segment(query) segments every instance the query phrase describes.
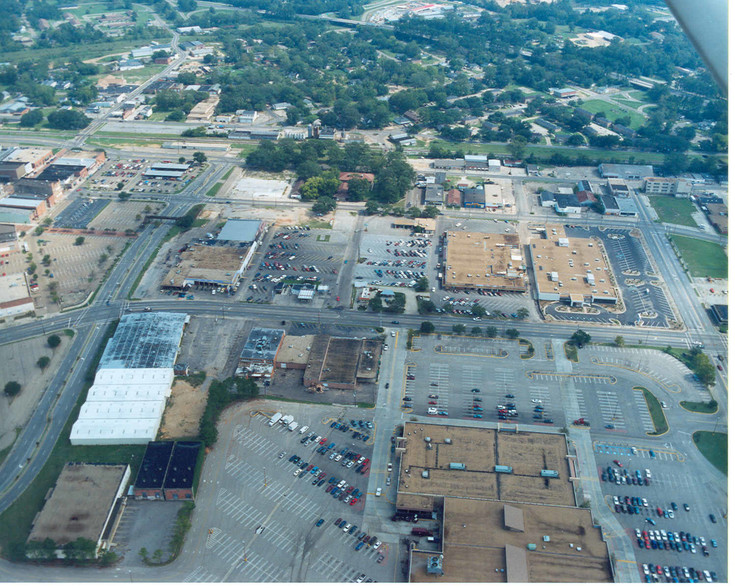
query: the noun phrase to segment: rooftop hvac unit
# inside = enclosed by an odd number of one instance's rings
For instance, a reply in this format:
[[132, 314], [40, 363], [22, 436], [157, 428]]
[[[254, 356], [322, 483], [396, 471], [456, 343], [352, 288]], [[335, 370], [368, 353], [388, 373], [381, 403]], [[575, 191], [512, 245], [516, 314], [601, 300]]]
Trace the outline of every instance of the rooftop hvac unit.
[[422, 477], [423, 478], [428, 479], [429, 477], [429, 472], [428, 470], [424, 470], [421, 475]]
[[452, 442], [451, 438], [445, 438], [444, 442], [446, 443], [444, 444], [451, 444]]
[[428, 443], [432, 442], [431, 441], [431, 437], [428, 436], [424, 438], [424, 441]]

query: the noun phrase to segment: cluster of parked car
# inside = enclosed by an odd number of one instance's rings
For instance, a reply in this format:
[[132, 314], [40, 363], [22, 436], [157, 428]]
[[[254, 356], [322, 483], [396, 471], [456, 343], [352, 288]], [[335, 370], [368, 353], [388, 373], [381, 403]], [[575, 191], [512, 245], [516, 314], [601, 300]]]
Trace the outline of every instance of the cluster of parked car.
[[[692, 533], [681, 531], [668, 531], [661, 529], [643, 530], [635, 529], [638, 546], [642, 549], [674, 550], [680, 553], [685, 552], [697, 553], [697, 547], [701, 548], [702, 554], [707, 558], [710, 554], [708, 547], [708, 543], [704, 537], [690, 534]], [[718, 548], [717, 540], [711, 539], [710, 543], [713, 548]]]
[[613, 496], [613, 501], [616, 514], [617, 513], [640, 514], [642, 507], [648, 507], [648, 501], [644, 498], [633, 496], [632, 497], [626, 496], [622, 497], [618, 496]]
[[630, 471], [626, 468], [622, 468], [622, 463], [618, 460], [613, 461], [621, 470], [609, 466], [601, 473], [601, 479], [603, 482], [608, 481], [620, 485], [625, 484], [629, 485], [650, 486], [652, 478], [650, 469], [645, 469], [643, 474], [640, 470]]
[[373, 423], [369, 421], [357, 420], [351, 420], [349, 425], [338, 421], [331, 423], [330, 427], [339, 431], [346, 432], [352, 431], [352, 438], [357, 440], [366, 441], [370, 438], [370, 434], [355, 429], [373, 429]]
[[[334, 524], [344, 532], [354, 536], [357, 542], [354, 548], [356, 552], [367, 546], [367, 549], [371, 548], [376, 551], [377, 551], [383, 543], [375, 536], [369, 536], [366, 532], [362, 532], [354, 525], [338, 517]], [[378, 557], [377, 561], [381, 562], [384, 556], [381, 552]]]
[[718, 581], [717, 574], [713, 571], [703, 570], [699, 570], [692, 567], [680, 566], [665, 566], [649, 563], [643, 563], [641, 566], [644, 576], [645, 582], [649, 583], [656, 582], [700, 582], [704, 581], [709, 583]]
[[327, 474], [317, 466], [309, 463], [294, 454], [289, 458], [289, 462], [294, 463], [297, 467], [293, 475], [302, 478], [309, 474], [315, 477], [311, 485], [319, 487], [328, 484], [325, 492], [329, 493], [336, 499], [342, 500], [346, 504], [355, 505], [363, 495], [361, 491], [353, 486], [348, 486], [345, 480], [338, 481], [336, 477], [332, 476], [329, 480], [325, 480]]

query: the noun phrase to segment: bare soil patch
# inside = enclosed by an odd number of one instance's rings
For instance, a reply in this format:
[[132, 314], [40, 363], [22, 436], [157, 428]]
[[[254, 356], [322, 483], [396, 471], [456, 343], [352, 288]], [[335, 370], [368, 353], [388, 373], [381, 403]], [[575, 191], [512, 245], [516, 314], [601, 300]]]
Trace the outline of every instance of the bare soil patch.
[[177, 379], [174, 384], [171, 395], [167, 402], [159, 435], [161, 439], [174, 439], [197, 436], [199, 431], [199, 422], [205, 408], [207, 399], [206, 384], [200, 387], [195, 387], [182, 380]]

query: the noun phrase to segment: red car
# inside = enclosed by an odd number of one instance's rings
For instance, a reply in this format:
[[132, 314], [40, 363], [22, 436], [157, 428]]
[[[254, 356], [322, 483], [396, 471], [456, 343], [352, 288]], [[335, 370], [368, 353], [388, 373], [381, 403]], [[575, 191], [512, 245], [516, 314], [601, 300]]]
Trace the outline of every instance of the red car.
[[350, 505], [355, 505], [358, 501], [358, 499], [356, 498], [352, 498], [350, 501]]
[[656, 568], [656, 573], [660, 575], [664, 574], [663, 573], [663, 569], [661, 565], [657, 565]]
[[353, 486], [349, 486], [346, 491], [348, 493], [352, 492], [354, 489], [354, 487]]
[[613, 463], [619, 467], [623, 467], [621, 462], [619, 460], [615, 459], [614, 461], [613, 459]]
[[307, 473], [308, 472], [312, 470], [314, 466], [312, 465], [308, 465], [306, 469]]
[[719, 371], [723, 371], [723, 369], [722, 365], [718, 364], [717, 363], [717, 368]]
[[436, 401], [432, 400], [427, 403], [430, 405], [436, 405], [437, 403]]
[[337, 302], [341, 301], [340, 300], [340, 296], [337, 296], [336, 299]]
[[363, 464], [364, 466], [368, 466], [370, 462], [370, 459], [368, 458], [366, 458]]
[[324, 445], [327, 441], [327, 438], [323, 438], [320, 442], [320, 445]]

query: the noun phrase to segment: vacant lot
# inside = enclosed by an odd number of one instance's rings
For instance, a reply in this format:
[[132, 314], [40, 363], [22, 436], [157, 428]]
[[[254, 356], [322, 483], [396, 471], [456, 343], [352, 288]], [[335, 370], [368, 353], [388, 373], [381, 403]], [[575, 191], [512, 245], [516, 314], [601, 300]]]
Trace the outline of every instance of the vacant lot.
[[728, 274], [728, 263], [727, 256], [722, 247], [715, 243], [705, 241], [693, 238], [678, 236], [671, 236], [672, 241], [676, 246], [681, 254], [692, 276], [699, 277], [726, 278]]
[[610, 103], [600, 100], [592, 100], [582, 103], [582, 108], [595, 114], [602, 113], [608, 120], [613, 121], [619, 118], [630, 117], [630, 125], [626, 125], [633, 129], [637, 129], [645, 123], [645, 117], [639, 113], [618, 107]]
[[691, 214], [696, 211], [693, 205], [688, 199], [679, 199], [668, 196], [648, 196], [649, 200], [656, 211], [659, 218], [662, 222], [687, 226], [696, 227], [697, 225]]
[[160, 434], [161, 439], [178, 439], [198, 436], [199, 431], [199, 422], [205, 408], [207, 396], [205, 386], [193, 386], [189, 383], [180, 379], [176, 379], [164, 413]]
[[[28, 420], [47, 386], [55, 374], [58, 364], [65, 355], [70, 342], [69, 338], [62, 335], [60, 346], [53, 350], [47, 346], [47, 336], [38, 337], [6, 345], [0, 346], [0, 364], [2, 368], [2, 378], [0, 378], [0, 388], [8, 381], [16, 381], [22, 385], [21, 393], [11, 399], [4, 395], [0, 395], [0, 450], [8, 446], [15, 440], [15, 430], [24, 426]], [[44, 356], [50, 359], [49, 365], [42, 370], [37, 365], [38, 359]]]

